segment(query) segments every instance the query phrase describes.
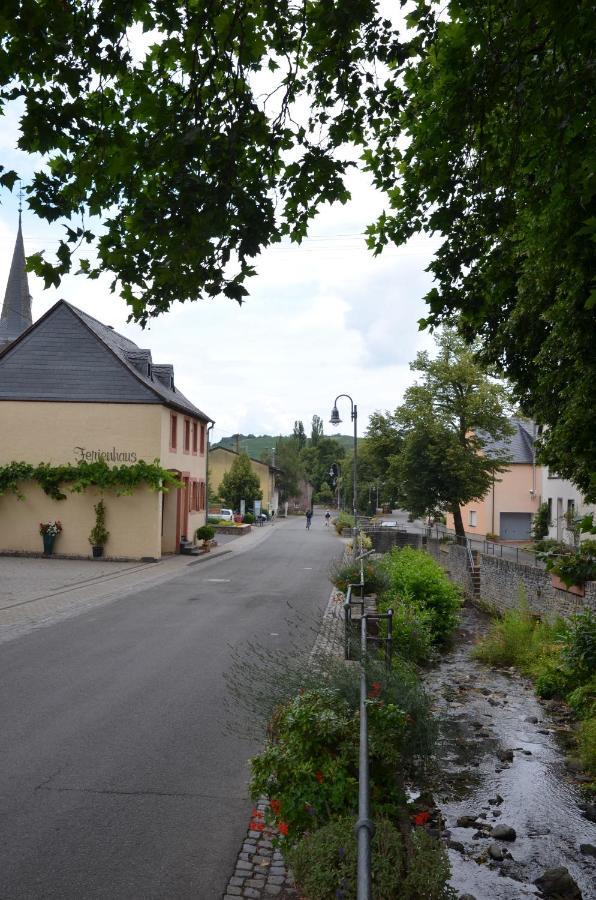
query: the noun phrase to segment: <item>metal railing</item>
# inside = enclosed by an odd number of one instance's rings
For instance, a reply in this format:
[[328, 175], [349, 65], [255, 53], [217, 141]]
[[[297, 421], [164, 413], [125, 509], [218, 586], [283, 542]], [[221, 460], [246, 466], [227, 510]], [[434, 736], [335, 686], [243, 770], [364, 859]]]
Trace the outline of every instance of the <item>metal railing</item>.
[[537, 557], [537, 551], [530, 548], [468, 536], [462, 537], [444, 526], [433, 526], [427, 529], [427, 536], [439, 539], [447, 537], [459, 545], [475, 549], [484, 554], [513, 561], [519, 564], [529, 565], [541, 569], [545, 569], [545, 563]]
[[372, 893], [371, 878], [371, 841], [376, 827], [370, 817], [368, 740], [366, 659], [367, 645], [367, 616], [363, 615], [361, 621], [361, 651], [362, 655], [360, 681], [360, 728], [359, 751], [359, 795], [358, 820], [354, 826], [357, 842], [357, 900], [371, 900]]

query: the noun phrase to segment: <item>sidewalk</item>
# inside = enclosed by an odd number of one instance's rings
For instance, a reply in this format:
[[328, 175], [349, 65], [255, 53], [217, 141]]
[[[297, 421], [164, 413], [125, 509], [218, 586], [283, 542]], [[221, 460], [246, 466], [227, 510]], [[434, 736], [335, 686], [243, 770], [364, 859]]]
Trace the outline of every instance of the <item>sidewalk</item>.
[[207, 554], [199, 556], [168, 556], [156, 563], [58, 559], [0, 556], [0, 643], [20, 636], [36, 628], [52, 624], [60, 619], [76, 615], [93, 607], [106, 604], [124, 596], [172, 579], [185, 572], [188, 567], [207, 564], [227, 554], [248, 552], [267, 538], [275, 529], [284, 526], [278, 521], [273, 524], [254, 529], [243, 537], [218, 537], [218, 547]]
[[[280, 850], [274, 847], [273, 842], [278, 835], [273, 827], [264, 823], [269, 805], [267, 798], [262, 798], [256, 805], [247, 830], [246, 836], [240, 850], [233, 873], [229, 880], [222, 900], [270, 900], [275, 897], [279, 900], [299, 900], [292, 874], [287, 868]], [[323, 654], [344, 658], [344, 634], [343, 595], [333, 588], [324, 613], [320, 629], [309, 657], [310, 666], [316, 667], [317, 656]]]

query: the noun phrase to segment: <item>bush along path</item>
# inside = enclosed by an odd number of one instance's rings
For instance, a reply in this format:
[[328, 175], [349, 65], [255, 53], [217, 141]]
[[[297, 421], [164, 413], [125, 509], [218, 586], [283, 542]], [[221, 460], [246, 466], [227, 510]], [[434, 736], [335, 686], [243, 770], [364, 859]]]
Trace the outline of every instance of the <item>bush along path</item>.
[[570, 709], [557, 701], [537, 699], [532, 686], [514, 667], [491, 668], [472, 657], [478, 641], [492, 629], [488, 617], [473, 608], [464, 607], [453, 649], [423, 678], [441, 728], [433, 789], [445, 822], [452, 871], [451, 882], [463, 896], [484, 900], [515, 900], [528, 896], [593, 900], [596, 896], [596, 808], [592, 794], [584, 792], [586, 777], [565, 763], [565, 750], [573, 741]]

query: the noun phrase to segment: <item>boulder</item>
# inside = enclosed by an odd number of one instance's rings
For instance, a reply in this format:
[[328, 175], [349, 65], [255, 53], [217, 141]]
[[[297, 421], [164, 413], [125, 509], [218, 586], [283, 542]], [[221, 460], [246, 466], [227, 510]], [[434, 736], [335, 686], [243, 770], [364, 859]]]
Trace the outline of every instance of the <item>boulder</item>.
[[464, 815], [457, 818], [457, 827], [468, 828], [472, 828], [477, 827], [478, 824], [476, 816], [468, 815]]
[[499, 824], [494, 827], [491, 832], [491, 837], [497, 840], [512, 841], [516, 841], [516, 832], [512, 827], [504, 824]]
[[567, 868], [563, 867], [548, 869], [533, 882], [540, 889], [544, 896], [548, 897], [557, 898], [557, 900], [582, 900], [582, 895], [578, 886], [570, 874]]

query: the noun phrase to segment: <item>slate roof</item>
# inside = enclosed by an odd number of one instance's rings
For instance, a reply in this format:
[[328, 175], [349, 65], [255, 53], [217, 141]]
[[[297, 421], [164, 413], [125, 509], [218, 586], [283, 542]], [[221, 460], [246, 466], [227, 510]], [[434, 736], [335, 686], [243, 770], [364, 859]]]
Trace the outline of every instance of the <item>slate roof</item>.
[[482, 435], [486, 443], [483, 451], [489, 456], [494, 453], [506, 453], [509, 457], [511, 464], [530, 464], [534, 463], [533, 446], [534, 441], [532, 423], [527, 420], [511, 417], [509, 421], [511, 426], [515, 429], [514, 434], [500, 440], [491, 440]]
[[132, 341], [65, 301], [60, 299], [50, 310], [0, 353], [0, 400], [23, 400], [162, 404], [208, 421], [213, 421], [181, 393], [173, 384], [173, 367], [167, 365], [158, 366], [154, 377], [152, 371], [150, 351], [141, 349]]
[[0, 350], [6, 344], [12, 342], [32, 324], [31, 297], [29, 290], [21, 223], [19, 215], [19, 224], [0, 320]]

